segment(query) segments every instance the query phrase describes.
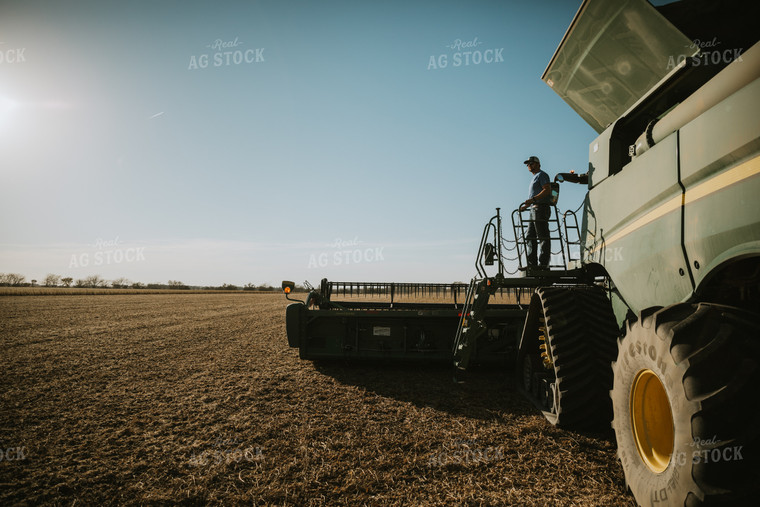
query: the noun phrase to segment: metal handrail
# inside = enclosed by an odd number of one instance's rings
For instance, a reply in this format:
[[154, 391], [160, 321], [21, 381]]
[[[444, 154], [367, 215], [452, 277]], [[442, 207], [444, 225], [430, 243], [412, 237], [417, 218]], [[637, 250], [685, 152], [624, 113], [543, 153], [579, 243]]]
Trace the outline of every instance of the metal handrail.
[[[547, 222], [549, 230], [550, 254], [561, 254], [562, 260], [562, 265], [549, 265], [553, 267], [558, 267], [567, 268], [567, 258], [565, 254], [565, 247], [566, 243], [559, 221], [559, 212], [556, 205], [550, 205], [550, 216]], [[521, 269], [527, 266], [527, 241], [525, 234], [525, 230], [533, 220], [523, 218], [522, 211], [517, 209], [512, 212], [512, 218], [519, 268]], [[557, 252], [551, 251], [551, 242], [558, 239], [561, 249]], [[556, 227], [552, 229], [550, 224], [556, 224]], [[555, 231], [558, 236], [551, 236]], [[523, 259], [526, 260], [525, 266], [523, 264]], [[552, 216], [551, 209], [554, 211]]]
[[325, 293], [331, 296], [366, 297], [378, 296], [383, 297], [389, 297], [391, 305], [397, 297], [446, 297], [450, 294], [456, 302], [458, 294], [466, 290], [469, 285], [462, 283], [443, 283], [367, 282], [337, 281], [328, 281], [326, 285]]
[[476, 258], [475, 266], [478, 274], [481, 278], [486, 278], [487, 274], [483, 259], [490, 232], [494, 233], [492, 246], [496, 249], [497, 267], [498, 276], [504, 276], [504, 271], [502, 249], [501, 223], [500, 208], [496, 207], [496, 213], [485, 226], [481, 238], [479, 249]]
[[471, 307], [478, 281], [476, 278], [472, 278], [468, 288], [466, 297], [459, 319], [457, 330], [454, 341], [452, 353], [455, 357], [460, 345], [462, 339], [464, 328], [464, 324]]
[[[580, 229], [578, 225], [577, 216], [574, 211], [569, 210], [563, 213], [563, 226], [565, 231], [568, 262], [579, 261], [581, 256], [581, 236]], [[579, 249], [578, 252], [578, 258], [573, 257], [570, 246], [577, 245]], [[568, 230], [575, 230], [578, 239], [575, 241], [570, 241], [570, 235]], [[568, 216], [572, 217], [574, 223], [572, 225], [568, 225]]]

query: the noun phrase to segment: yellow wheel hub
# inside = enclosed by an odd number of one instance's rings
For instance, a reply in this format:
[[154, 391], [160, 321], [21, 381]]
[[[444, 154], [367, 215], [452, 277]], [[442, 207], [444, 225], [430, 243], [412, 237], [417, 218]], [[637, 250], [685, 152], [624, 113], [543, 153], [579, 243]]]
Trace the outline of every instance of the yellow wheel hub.
[[656, 374], [648, 368], [639, 372], [633, 382], [630, 399], [633, 436], [639, 453], [642, 459], [653, 472], [660, 473], [666, 469], [670, 461], [674, 445], [674, 424], [668, 396], [662, 383]]

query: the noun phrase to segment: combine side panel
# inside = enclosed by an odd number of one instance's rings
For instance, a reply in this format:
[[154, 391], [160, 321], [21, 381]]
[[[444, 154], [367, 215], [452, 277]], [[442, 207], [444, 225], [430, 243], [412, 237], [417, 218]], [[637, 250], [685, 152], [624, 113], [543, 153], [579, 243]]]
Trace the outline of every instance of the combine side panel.
[[[756, 199], [760, 192], [760, 82], [759, 77], [750, 84], [728, 97], [682, 128], [680, 132], [681, 144], [681, 176], [685, 188], [684, 243], [697, 286], [711, 274], [733, 260], [760, 255], [760, 212]], [[760, 43], [745, 54], [744, 61], [731, 64], [741, 72], [754, 66], [753, 76], [760, 76]]]
[[595, 219], [589, 226], [591, 243], [586, 244], [583, 261], [603, 265], [628, 305], [636, 312], [650, 306], [651, 301], [678, 302], [689, 296], [693, 289], [689, 275], [689, 268], [683, 254], [681, 238], [682, 189], [678, 179], [678, 134], [673, 134], [624, 167], [622, 171], [606, 179], [592, 189], [588, 195], [588, 212], [592, 212]]

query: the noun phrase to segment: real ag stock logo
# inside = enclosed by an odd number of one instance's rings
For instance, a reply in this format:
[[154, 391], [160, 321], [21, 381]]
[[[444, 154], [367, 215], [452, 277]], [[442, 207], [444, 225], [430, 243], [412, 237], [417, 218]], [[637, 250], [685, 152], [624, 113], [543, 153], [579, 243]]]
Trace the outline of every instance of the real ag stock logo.
[[492, 48], [482, 49], [479, 47], [485, 44], [476, 37], [470, 40], [455, 39], [452, 43], [445, 45], [452, 53], [442, 53], [438, 55], [430, 55], [428, 63], [427, 70], [435, 70], [447, 68], [451, 62], [452, 67], [499, 63], [504, 62], [503, 55], [504, 48]]
[[22, 461], [26, 460], [26, 446], [18, 447], [19, 446], [12, 447], [8, 447], [4, 445], [3, 441], [0, 440], [0, 462], [5, 461]]
[[330, 252], [311, 253], [308, 263], [308, 268], [346, 265], [384, 261], [384, 247], [360, 247], [362, 242], [356, 237], [351, 240], [344, 240], [338, 238], [328, 246], [334, 250]]
[[237, 438], [231, 439], [225, 439], [217, 438], [212, 447], [199, 453], [193, 452], [188, 464], [195, 466], [204, 466], [212, 464], [218, 465], [223, 464], [239, 463], [244, 460], [247, 462], [259, 462], [263, 460], [264, 456], [262, 450], [259, 446], [249, 446], [244, 449]]
[[214, 53], [205, 53], [197, 55], [191, 55], [188, 66], [188, 70], [204, 69], [210, 66], [216, 67], [260, 63], [265, 62], [264, 53], [265, 48], [252, 48], [244, 49], [239, 37], [235, 37], [234, 40], [224, 40], [220, 38], [213, 41], [205, 47]]
[[722, 50], [717, 47], [722, 44], [715, 36], [712, 40], [706, 41], [695, 39], [689, 44], [684, 47], [692, 51], [699, 49], [699, 53], [693, 56], [689, 57], [683, 54], [676, 56], [670, 55], [666, 69], [671, 70], [682, 63], [688, 58], [693, 67], [701, 66], [727, 64], [736, 61], [743, 62], [742, 55], [743, 48], [731, 48]]
[[713, 463], [735, 461], [743, 460], [743, 445], [721, 445], [725, 442], [718, 440], [717, 434], [710, 439], [704, 439], [694, 438], [689, 445], [693, 450], [690, 457], [686, 452], [676, 452], [673, 457], [673, 460], [682, 466], [690, 461], [694, 464], [705, 463]]
[[72, 254], [70, 258], [69, 268], [74, 268], [138, 262], [146, 260], [144, 251], [146, 247], [132, 247], [124, 248], [120, 246], [122, 244], [118, 236], [112, 240], [97, 239], [90, 247], [95, 251], [87, 252], [82, 252], [78, 254]]
[[24, 63], [26, 62], [25, 55], [25, 48], [8, 48], [6, 42], [0, 42], [0, 64], [13, 64]]
[[505, 459], [503, 448], [490, 446], [484, 447], [476, 440], [461, 440], [456, 442], [451, 446], [445, 446], [440, 450], [429, 456], [427, 463], [428, 467], [443, 467], [447, 465], [476, 465]]

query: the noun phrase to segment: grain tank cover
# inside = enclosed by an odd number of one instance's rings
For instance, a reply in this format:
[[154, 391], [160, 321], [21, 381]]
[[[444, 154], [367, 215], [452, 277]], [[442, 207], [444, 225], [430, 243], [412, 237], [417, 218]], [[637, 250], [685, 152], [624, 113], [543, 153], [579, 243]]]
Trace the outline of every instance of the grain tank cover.
[[681, 55], [691, 56], [698, 51], [690, 48], [692, 42], [645, 0], [584, 0], [543, 75], [542, 79], [593, 128], [600, 133], [640, 99], [659, 82], [678, 67], [675, 63]]

